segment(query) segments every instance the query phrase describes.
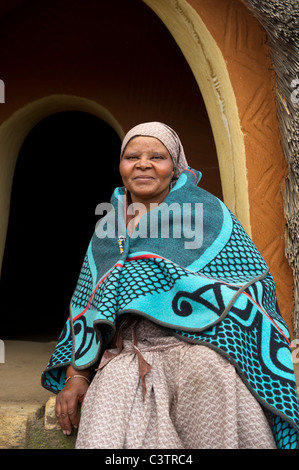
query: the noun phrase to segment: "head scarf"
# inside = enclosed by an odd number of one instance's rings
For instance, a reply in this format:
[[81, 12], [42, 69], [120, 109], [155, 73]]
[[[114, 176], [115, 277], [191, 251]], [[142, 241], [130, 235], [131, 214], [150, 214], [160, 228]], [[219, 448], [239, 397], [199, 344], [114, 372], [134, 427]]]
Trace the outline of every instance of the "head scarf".
[[149, 122], [147, 123], [139, 124], [131, 129], [125, 136], [122, 143], [120, 159], [122, 157], [126, 147], [133, 138], [140, 136], [145, 136], [157, 138], [167, 149], [172, 159], [174, 166], [174, 175], [172, 179], [172, 185], [174, 184], [181, 174], [184, 169], [188, 168], [188, 163], [187, 163], [183, 147], [179, 138], [175, 131], [165, 124], [158, 122]]

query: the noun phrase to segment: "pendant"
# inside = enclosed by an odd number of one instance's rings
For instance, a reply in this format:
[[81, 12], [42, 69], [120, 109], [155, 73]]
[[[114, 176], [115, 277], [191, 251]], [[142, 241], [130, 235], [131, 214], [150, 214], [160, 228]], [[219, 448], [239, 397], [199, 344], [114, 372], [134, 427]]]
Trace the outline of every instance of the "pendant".
[[124, 252], [125, 237], [124, 236], [120, 236], [118, 239], [119, 250], [121, 254]]

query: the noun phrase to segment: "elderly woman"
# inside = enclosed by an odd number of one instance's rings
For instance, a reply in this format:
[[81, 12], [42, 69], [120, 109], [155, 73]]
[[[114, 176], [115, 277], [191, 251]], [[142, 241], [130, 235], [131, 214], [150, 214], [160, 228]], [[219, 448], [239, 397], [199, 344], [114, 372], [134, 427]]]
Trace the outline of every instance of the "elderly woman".
[[42, 377], [43, 386], [57, 394], [56, 413], [63, 432], [70, 435], [72, 427], [78, 427], [77, 406], [83, 399], [76, 448], [140, 448], [181, 449], [296, 448], [298, 439], [298, 405], [288, 330], [278, 310], [273, 279], [263, 259], [239, 223], [222, 202], [198, 186], [201, 173], [188, 167], [182, 145], [176, 133], [165, 124], [154, 122], [135, 126], [124, 138], [121, 150], [120, 171], [124, 186], [115, 190], [108, 213], [101, 220], [90, 243], [70, 306], [70, 314], [52, 357]]

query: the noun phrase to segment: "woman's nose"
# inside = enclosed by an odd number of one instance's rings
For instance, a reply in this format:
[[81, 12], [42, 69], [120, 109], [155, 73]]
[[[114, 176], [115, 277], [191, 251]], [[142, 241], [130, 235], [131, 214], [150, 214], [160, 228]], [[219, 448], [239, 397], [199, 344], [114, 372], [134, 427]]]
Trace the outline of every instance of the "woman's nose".
[[139, 168], [144, 169], [151, 167], [151, 163], [150, 160], [149, 160], [145, 158], [140, 158], [137, 163], [137, 166], [139, 166]]

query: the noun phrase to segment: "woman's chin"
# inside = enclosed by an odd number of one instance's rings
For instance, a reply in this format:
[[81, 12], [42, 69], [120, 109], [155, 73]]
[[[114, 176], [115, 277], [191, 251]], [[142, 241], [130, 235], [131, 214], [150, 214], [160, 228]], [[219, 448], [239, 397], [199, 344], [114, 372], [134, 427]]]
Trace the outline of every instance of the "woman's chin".
[[152, 187], [152, 185], [146, 184], [142, 185], [141, 184], [138, 188], [134, 188], [134, 191], [131, 190], [130, 192], [135, 201], [139, 201], [140, 200], [154, 198], [156, 194], [155, 188]]

